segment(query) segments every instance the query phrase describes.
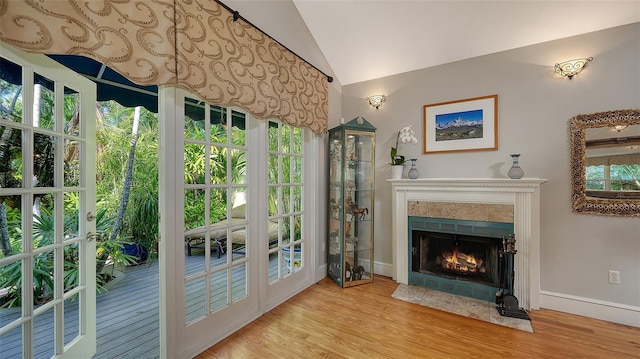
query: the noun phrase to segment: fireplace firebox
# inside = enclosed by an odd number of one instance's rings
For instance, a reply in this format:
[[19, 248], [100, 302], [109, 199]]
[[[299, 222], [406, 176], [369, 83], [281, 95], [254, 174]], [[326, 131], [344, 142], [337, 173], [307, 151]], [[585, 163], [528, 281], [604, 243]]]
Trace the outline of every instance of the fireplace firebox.
[[485, 237], [423, 231], [412, 231], [412, 271], [427, 274], [458, 280], [484, 284], [496, 287], [500, 285], [497, 271], [498, 265], [497, 258], [500, 239]]
[[503, 237], [513, 233], [513, 223], [507, 223], [434, 218], [426, 217], [409, 217], [409, 283], [449, 293], [490, 301], [495, 300], [495, 294], [500, 288], [500, 279], [498, 274], [499, 260], [499, 248], [501, 248]]

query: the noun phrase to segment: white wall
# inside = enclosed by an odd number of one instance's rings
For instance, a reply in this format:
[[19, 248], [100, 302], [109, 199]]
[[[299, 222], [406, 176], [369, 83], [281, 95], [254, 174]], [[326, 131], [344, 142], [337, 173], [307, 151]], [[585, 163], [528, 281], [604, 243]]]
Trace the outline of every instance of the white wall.
[[[572, 311], [555, 302], [567, 304], [577, 300], [597, 306], [601, 305], [621, 308], [635, 318], [633, 322], [640, 326], [640, 218], [616, 218], [572, 213], [570, 205], [569, 137], [568, 120], [575, 115], [619, 109], [640, 108], [640, 22], [601, 31], [360, 83], [343, 86], [342, 117], [350, 119], [360, 115], [377, 127], [376, 169], [375, 260], [383, 272], [391, 261], [390, 185], [386, 181], [390, 176], [389, 153], [399, 129], [409, 124], [422, 136], [422, 105], [494, 94], [498, 94], [499, 138], [498, 150], [423, 155], [421, 145], [400, 145], [399, 153], [417, 158], [421, 177], [504, 177], [511, 164], [510, 153], [521, 153], [520, 162], [526, 177], [546, 178], [550, 181], [542, 186], [541, 207], [541, 288], [550, 307]], [[553, 73], [554, 63], [579, 57], [594, 56], [593, 60], [583, 72], [572, 80], [561, 78]], [[371, 108], [365, 99], [368, 95], [386, 93], [388, 101], [378, 110]], [[621, 285], [608, 284], [608, 269], [621, 271]], [[580, 313], [597, 317], [595, 313]]]

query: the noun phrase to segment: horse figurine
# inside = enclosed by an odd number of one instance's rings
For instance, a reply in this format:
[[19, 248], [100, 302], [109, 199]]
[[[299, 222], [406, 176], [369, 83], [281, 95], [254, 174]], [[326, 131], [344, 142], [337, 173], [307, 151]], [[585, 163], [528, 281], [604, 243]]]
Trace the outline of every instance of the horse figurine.
[[352, 214], [352, 219], [356, 217], [357, 216], [359, 220], [363, 220], [365, 219], [365, 215], [368, 215], [368, 208], [357, 208], [353, 207], [351, 210]]

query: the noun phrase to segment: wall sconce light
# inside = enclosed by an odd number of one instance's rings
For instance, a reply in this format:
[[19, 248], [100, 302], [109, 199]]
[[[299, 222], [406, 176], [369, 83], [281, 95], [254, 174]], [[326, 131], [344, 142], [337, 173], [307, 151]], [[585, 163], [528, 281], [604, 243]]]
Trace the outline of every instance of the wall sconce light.
[[376, 109], [377, 110], [386, 100], [386, 96], [384, 95], [373, 95], [367, 98], [367, 99], [370, 105]]
[[564, 77], [568, 77], [571, 80], [574, 76], [578, 74], [587, 66], [588, 62], [592, 61], [594, 57], [590, 57], [586, 58], [583, 58], [571, 60], [555, 64], [554, 68], [556, 73], [557, 73]]
[[614, 128], [612, 129], [614, 129], [618, 132], [620, 132], [627, 128], [629, 126], [627, 125], [616, 125], [612, 127]]

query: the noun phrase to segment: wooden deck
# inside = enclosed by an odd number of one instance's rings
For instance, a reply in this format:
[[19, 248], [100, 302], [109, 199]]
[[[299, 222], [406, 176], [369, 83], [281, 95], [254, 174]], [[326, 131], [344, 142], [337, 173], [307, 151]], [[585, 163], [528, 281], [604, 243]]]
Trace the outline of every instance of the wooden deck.
[[[158, 285], [159, 281], [158, 262], [125, 268], [126, 276], [108, 291], [97, 295], [97, 352], [94, 359], [132, 358], [139, 359], [151, 359], [159, 357], [159, 298]], [[37, 317], [35, 323], [35, 344], [34, 348], [35, 358], [50, 358], [53, 353], [53, 309]], [[23, 332], [19, 329], [0, 338], [1, 358], [21, 358], [21, 336]], [[73, 301], [65, 310], [65, 332], [69, 341], [77, 334], [77, 320], [78, 312], [77, 301]], [[187, 273], [196, 271], [196, 268], [204, 266], [204, 257], [199, 251], [190, 256], [185, 256]], [[0, 327], [19, 317], [20, 308], [0, 309]], [[189, 308], [203, 308], [201, 296], [195, 295], [188, 302], [187, 311], [189, 318], [198, 318], [197, 311]], [[217, 259], [215, 255], [211, 256], [212, 266], [226, 261], [226, 254]], [[241, 276], [242, 266], [233, 269], [233, 277]], [[271, 261], [270, 272], [275, 271], [275, 261]], [[239, 281], [237, 290], [242, 290], [243, 284]], [[223, 301], [214, 300], [212, 306]]]
[[121, 281], [108, 291], [97, 295], [97, 350], [96, 359], [127, 358], [159, 358], [159, 297], [158, 286], [159, 280], [158, 261], [151, 264], [144, 264], [133, 267], [127, 267], [125, 271], [126, 275]]

